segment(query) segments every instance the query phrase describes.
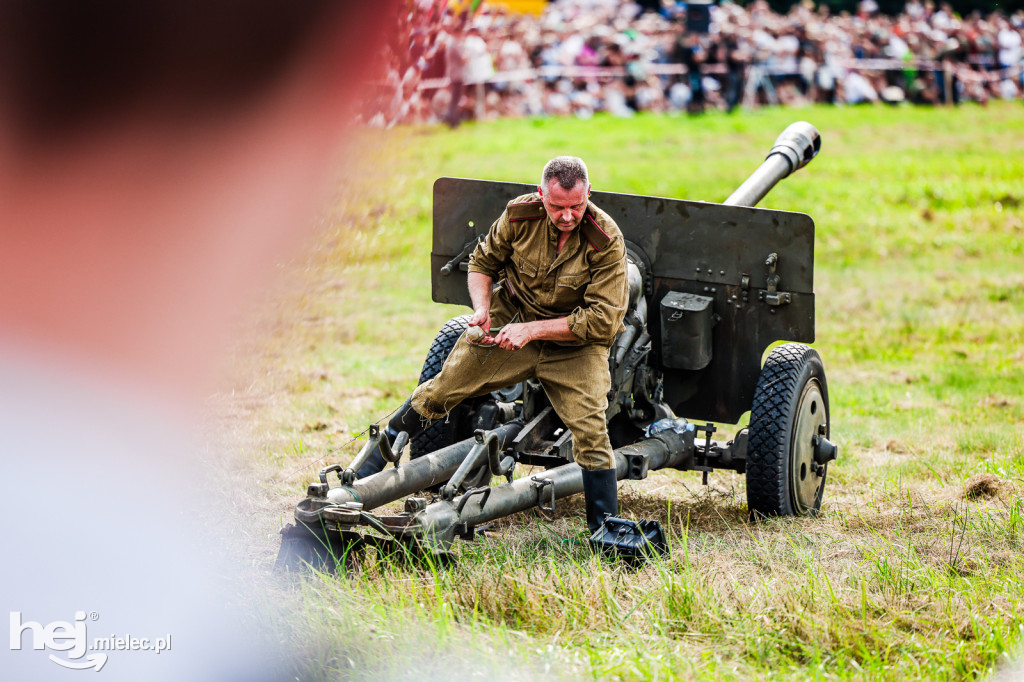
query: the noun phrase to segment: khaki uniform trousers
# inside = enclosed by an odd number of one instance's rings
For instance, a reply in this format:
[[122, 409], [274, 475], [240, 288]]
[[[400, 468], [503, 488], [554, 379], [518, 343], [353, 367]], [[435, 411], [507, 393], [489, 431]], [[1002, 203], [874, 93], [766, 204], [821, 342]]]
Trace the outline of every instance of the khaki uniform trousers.
[[595, 345], [565, 346], [545, 341], [533, 341], [517, 351], [505, 351], [498, 347], [488, 348], [470, 345], [463, 334], [452, 350], [441, 370], [434, 378], [423, 383], [413, 393], [411, 405], [422, 417], [439, 420], [464, 399], [485, 394], [533, 378], [540, 382], [555, 411], [572, 433], [574, 459], [583, 469], [600, 470], [614, 468], [614, 462], [605, 417], [610, 380], [608, 365], [609, 347]]

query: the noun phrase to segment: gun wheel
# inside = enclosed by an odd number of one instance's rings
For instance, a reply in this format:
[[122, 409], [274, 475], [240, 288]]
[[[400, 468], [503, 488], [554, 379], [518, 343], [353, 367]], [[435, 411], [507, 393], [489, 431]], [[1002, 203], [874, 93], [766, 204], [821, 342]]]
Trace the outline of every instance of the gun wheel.
[[[473, 435], [469, 417], [469, 407], [464, 404], [456, 407], [447, 420], [437, 420], [421, 433], [413, 438], [410, 445], [411, 456], [415, 458], [448, 446]], [[458, 340], [468, 327], [469, 315], [461, 315], [448, 320], [437, 333], [424, 361], [418, 383], [422, 384], [438, 374]], [[490, 480], [490, 472], [486, 466], [471, 472], [460, 489], [467, 489], [484, 485]]]
[[815, 514], [820, 510], [826, 479], [828, 462], [818, 463], [815, 454], [819, 436], [828, 437], [830, 428], [827, 384], [823, 364], [817, 352], [802, 344], [789, 343], [777, 347], [770, 353], [757, 383], [751, 415], [746, 472], [748, 508], [752, 517]]
[[[468, 327], [468, 314], [449, 319], [437, 333], [424, 361], [418, 383], [421, 384], [435, 377], [440, 371], [445, 361], [458, 340]], [[449, 445], [460, 440], [454, 432], [459, 420], [456, 414], [453, 419], [436, 421], [421, 433], [413, 438], [410, 445], [412, 457], [418, 457]], [[469, 433], [461, 438], [469, 437]]]

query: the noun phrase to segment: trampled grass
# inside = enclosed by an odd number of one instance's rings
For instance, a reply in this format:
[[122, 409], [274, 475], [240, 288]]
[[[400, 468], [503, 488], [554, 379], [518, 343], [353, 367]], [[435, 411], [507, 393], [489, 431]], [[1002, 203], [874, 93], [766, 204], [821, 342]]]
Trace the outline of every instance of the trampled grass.
[[424, 354], [441, 323], [462, 310], [429, 302], [431, 183], [442, 175], [532, 182], [546, 158], [562, 152], [585, 157], [597, 189], [720, 201], [759, 164], [778, 132], [795, 118], [811, 121], [823, 132], [822, 155], [764, 199], [762, 206], [809, 213], [816, 221], [817, 343], [828, 373], [834, 439], [841, 457], [831, 468], [822, 517], [747, 522], [742, 475], [714, 474], [707, 489], [693, 473], [661, 472], [619, 488], [624, 513], [660, 520], [670, 532], [671, 554], [638, 570], [591, 557], [583, 547], [582, 501], [569, 499], [549, 518], [532, 511], [501, 521], [484, 538], [460, 545], [457, 567], [417, 570], [368, 560], [351, 576], [306, 578], [268, 587], [272, 602], [259, 615], [295, 654], [284, 672], [300, 679], [390, 679], [454, 677], [648, 679], [968, 679], [986, 675], [1022, 643], [1024, 553], [1024, 109], [1018, 103], [954, 109], [822, 108], [671, 118], [505, 121], [460, 127], [369, 131], [362, 142], [363, 170], [341, 180], [313, 255], [289, 268], [291, 288], [264, 306], [250, 338], [239, 346], [236, 387], [213, 402], [249, 479], [242, 498], [248, 558], [267, 574], [277, 550], [279, 529], [321, 465], [349, 461], [362, 443], [353, 436], [394, 409], [415, 385]]

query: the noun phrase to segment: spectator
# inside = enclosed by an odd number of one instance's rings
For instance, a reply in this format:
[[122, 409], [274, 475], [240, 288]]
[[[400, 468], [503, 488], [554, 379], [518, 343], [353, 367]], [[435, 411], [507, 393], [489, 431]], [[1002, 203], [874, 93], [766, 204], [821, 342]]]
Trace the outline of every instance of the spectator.
[[683, 14], [639, 12], [639, 5], [611, 0], [555, 0], [540, 17], [510, 15], [482, 4], [474, 15], [456, 15], [442, 3], [420, 0], [398, 24], [400, 49], [408, 52], [386, 60], [392, 71], [372, 122], [379, 125], [445, 119], [452, 125], [472, 116], [589, 115], [601, 111], [621, 116], [638, 111], [677, 111], [684, 106], [694, 114], [709, 106], [731, 111], [740, 105], [857, 101], [900, 101], [928, 104], [1018, 96], [1024, 87], [1021, 62], [1024, 16], [1019, 12], [1008, 18], [1001, 15], [958, 17], [946, 2], [937, 7], [931, 0], [909, 0], [901, 16], [881, 15], [876, 0], [861, 0], [856, 15], [831, 15], [826, 5], [815, 9], [810, 0], [794, 5], [786, 15], [773, 13], [765, 0], [754, 0], [745, 8], [727, 0], [711, 7], [711, 26], [706, 35], [687, 32]]
[[463, 83], [474, 87], [474, 118], [479, 119], [484, 118], [485, 106], [485, 84], [494, 74], [493, 64], [489, 53], [487, 44], [481, 36], [480, 28], [471, 25], [460, 47], [460, 54], [463, 66], [462, 79]]

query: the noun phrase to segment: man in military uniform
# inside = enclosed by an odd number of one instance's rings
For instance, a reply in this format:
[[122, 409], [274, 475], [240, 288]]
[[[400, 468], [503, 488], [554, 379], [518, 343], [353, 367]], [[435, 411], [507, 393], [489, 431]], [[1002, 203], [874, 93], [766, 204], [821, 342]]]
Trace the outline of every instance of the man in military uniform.
[[[468, 287], [474, 310], [468, 324], [483, 331], [482, 343], [494, 346], [483, 365], [479, 360], [480, 352], [464, 335], [456, 344], [438, 375], [420, 385], [394, 416], [385, 431], [391, 442], [403, 430], [414, 436], [431, 420], [442, 418], [461, 401], [532, 378], [539, 380], [557, 414], [572, 432], [574, 459], [582, 467], [588, 526], [594, 532], [608, 515], [617, 514], [617, 477], [605, 417], [610, 381], [608, 362], [609, 348], [622, 327], [628, 299], [626, 255], [622, 234], [610, 216], [589, 201], [590, 185], [586, 165], [577, 157], [557, 157], [545, 164], [538, 192], [513, 199], [469, 258]], [[380, 471], [385, 463], [377, 451], [358, 473], [362, 477]]]

